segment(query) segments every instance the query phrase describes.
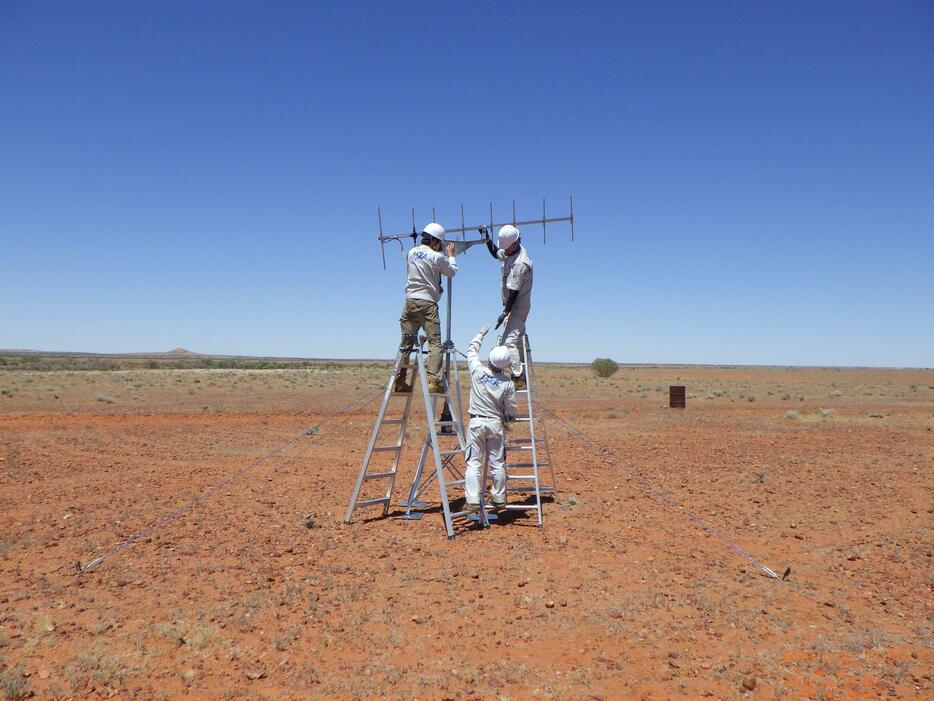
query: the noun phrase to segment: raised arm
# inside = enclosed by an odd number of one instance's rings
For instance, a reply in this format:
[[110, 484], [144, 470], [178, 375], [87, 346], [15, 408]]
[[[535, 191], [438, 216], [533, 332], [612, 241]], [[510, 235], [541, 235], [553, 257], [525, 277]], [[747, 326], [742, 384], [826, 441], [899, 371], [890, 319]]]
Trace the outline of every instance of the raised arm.
[[469, 373], [473, 374], [482, 365], [479, 359], [479, 350], [482, 344], [483, 339], [489, 330], [489, 326], [484, 325], [472, 340], [468, 346], [467, 353]]
[[491, 236], [486, 228], [481, 228], [481, 232], [488, 251], [493, 258], [497, 260], [500, 259], [497, 252], [497, 247], [493, 242]]
[[450, 278], [454, 277], [457, 271], [457, 267], [455, 257], [455, 248], [453, 243], [449, 243], [447, 246], [447, 255], [438, 254], [438, 262], [440, 270], [444, 275]]

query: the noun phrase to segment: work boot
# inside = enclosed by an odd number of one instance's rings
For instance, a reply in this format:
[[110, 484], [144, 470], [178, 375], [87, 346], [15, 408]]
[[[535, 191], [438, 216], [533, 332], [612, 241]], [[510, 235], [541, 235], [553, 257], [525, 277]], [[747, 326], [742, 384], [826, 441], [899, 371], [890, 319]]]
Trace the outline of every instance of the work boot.
[[439, 380], [435, 379], [428, 379], [428, 393], [437, 393], [439, 394], [444, 393], [444, 387], [443, 383]]
[[397, 393], [410, 393], [412, 390], [411, 386], [406, 383], [405, 379], [405, 375], [404, 373], [397, 376], [394, 384], [393, 391]]
[[526, 388], [526, 382], [524, 374], [513, 376], [512, 380], [516, 390], [522, 390]]
[[468, 513], [473, 514], [479, 513], [480, 509], [480, 505], [476, 504], [466, 503], [464, 507], [464, 511]]

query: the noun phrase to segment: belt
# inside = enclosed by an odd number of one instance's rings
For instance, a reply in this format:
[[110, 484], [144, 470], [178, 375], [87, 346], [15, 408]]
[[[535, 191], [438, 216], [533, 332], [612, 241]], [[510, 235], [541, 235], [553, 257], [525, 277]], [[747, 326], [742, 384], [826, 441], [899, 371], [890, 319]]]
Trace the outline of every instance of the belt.
[[501, 417], [495, 417], [483, 415], [479, 415], [470, 413], [468, 417], [472, 419], [476, 418], [481, 419], [498, 420], [502, 421]]

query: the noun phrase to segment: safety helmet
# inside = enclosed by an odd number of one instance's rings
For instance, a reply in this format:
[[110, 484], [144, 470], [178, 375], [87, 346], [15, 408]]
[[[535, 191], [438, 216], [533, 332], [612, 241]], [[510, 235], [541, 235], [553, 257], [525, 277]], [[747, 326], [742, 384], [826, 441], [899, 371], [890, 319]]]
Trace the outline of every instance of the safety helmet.
[[490, 351], [489, 358], [491, 364], [496, 367], [502, 370], [510, 366], [511, 362], [511, 353], [508, 347], [504, 346], [496, 346]]
[[498, 237], [498, 244], [500, 248], [507, 249], [517, 241], [520, 235], [519, 229], [512, 225], [505, 225], [499, 230]]
[[427, 223], [422, 230], [422, 234], [426, 234], [440, 241], [444, 242], [445, 233], [445, 229], [439, 224], [435, 222]]

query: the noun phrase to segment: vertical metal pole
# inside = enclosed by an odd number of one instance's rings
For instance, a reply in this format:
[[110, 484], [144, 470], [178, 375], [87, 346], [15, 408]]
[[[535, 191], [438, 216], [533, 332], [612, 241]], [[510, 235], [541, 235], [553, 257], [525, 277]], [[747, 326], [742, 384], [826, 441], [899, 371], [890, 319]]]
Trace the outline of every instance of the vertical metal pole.
[[435, 209], [433, 206], [432, 208], [432, 220], [433, 222], [437, 222], [436, 213], [435, 214]]
[[546, 218], [546, 208], [545, 199], [543, 196], [542, 210], [543, 240], [543, 245], [547, 243]]
[[512, 200], [513, 223], [514, 226], [516, 222], [516, 209], [515, 200]]
[[573, 202], [573, 196], [569, 196], [570, 198], [570, 219], [571, 233], [572, 243], [574, 240], [574, 225]]
[[383, 236], [383, 231], [381, 221], [381, 211], [379, 206], [378, 209], [379, 236], [381, 248], [382, 262], [384, 270], [386, 270], [386, 265], [384, 245]]

